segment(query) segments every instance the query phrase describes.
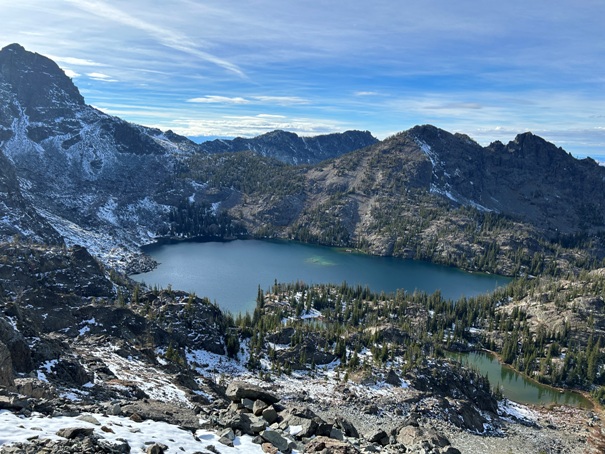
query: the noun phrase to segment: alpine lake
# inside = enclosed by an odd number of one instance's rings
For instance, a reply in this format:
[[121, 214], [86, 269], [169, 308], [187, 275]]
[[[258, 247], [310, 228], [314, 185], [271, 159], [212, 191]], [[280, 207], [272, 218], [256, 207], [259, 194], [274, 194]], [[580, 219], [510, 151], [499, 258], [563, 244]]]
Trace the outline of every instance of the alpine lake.
[[466, 272], [453, 268], [417, 261], [355, 253], [350, 250], [318, 246], [286, 241], [248, 240], [236, 240], [225, 242], [191, 242], [187, 241], [146, 246], [143, 250], [160, 264], [157, 268], [149, 272], [130, 276], [135, 280], [151, 287], [172, 288], [194, 293], [201, 297], [207, 297], [222, 309], [235, 314], [254, 310], [258, 287], [266, 291], [276, 282], [287, 283], [300, 281], [310, 285], [324, 283], [368, 286], [372, 291], [390, 293], [402, 289], [408, 292], [416, 290], [431, 293], [439, 290], [445, 298], [456, 300], [462, 296], [469, 297], [492, 291], [496, 288], [507, 284], [511, 279], [500, 276]]
[[[207, 297], [223, 310], [236, 314], [254, 310], [258, 287], [267, 291], [276, 281], [284, 283], [300, 281], [309, 284], [331, 283], [368, 286], [372, 291], [390, 293], [402, 289], [408, 292], [417, 290], [429, 293], [440, 291], [443, 297], [454, 300], [490, 292], [510, 282], [510, 278], [489, 274], [465, 272], [454, 268], [417, 261], [366, 255], [349, 250], [285, 241], [261, 240], [236, 240], [224, 242], [199, 242], [185, 241], [153, 244], [142, 249], [160, 265], [152, 271], [130, 276], [135, 280], [151, 287], [174, 288]], [[476, 369], [483, 375], [487, 374], [492, 384], [500, 387], [504, 396], [516, 402], [528, 404], [563, 404], [588, 408], [592, 404], [579, 393], [562, 392], [529, 380], [491, 356], [481, 353], [467, 353], [450, 356]]]

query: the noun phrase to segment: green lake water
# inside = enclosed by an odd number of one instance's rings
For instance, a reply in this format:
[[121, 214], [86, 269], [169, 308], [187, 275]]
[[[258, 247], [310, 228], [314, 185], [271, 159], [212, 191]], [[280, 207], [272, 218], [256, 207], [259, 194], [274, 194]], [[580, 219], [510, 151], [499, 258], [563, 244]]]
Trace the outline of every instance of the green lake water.
[[528, 379], [511, 368], [502, 364], [492, 355], [480, 352], [472, 352], [470, 353], [447, 353], [449, 357], [476, 369], [483, 375], [487, 374], [492, 387], [499, 386], [504, 396], [513, 401], [524, 404], [561, 404], [584, 408], [592, 408], [592, 403], [579, 393], [570, 391], [560, 391]]

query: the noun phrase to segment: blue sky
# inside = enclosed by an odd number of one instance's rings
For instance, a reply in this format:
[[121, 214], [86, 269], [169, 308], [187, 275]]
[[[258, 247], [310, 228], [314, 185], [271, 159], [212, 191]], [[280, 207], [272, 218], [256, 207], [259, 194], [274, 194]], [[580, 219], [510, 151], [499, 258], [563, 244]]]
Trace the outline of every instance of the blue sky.
[[272, 0], [165, 0], [160, 2], [148, 0], [106, 1], [98, 0], [21, 0], [0, 2], [0, 47], [16, 42], [28, 49], [51, 57], [71, 76], [89, 104], [128, 120], [193, 137], [214, 136], [253, 136], [276, 129], [285, 129], [305, 136], [356, 129], [369, 130], [380, 139], [418, 124], [430, 123], [452, 132], [464, 132], [483, 144], [496, 140], [507, 142], [520, 132], [531, 131], [579, 156], [590, 156], [605, 162], [605, 1], [545, 0], [493, 2], [482, 0], [372, 0], [309, 0], [293, 2]]

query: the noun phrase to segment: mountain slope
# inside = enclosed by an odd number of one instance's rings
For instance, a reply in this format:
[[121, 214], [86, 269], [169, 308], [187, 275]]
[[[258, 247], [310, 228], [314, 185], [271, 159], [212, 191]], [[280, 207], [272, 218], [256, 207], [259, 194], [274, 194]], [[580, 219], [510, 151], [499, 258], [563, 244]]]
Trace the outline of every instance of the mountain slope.
[[520, 134], [506, 145], [496, 142], [484, 148], [466, 136], [454, 135], [430, 126], [418, 126], [406, 133], [415, 140], [432, 164], [431, 190], [460, 203], [474, 205], [482, 209], [504, 213], [533, 224], [542, 229], [569, 233], [584, 230], [602, 229], [605, 225], [605, 196], [605, 169], [590, 158], [578, 160], [560, 148], [531, 133]]
[[[252, 155], [238, 154], [215, 156], [196, 156], [190, 160], [188, 177], [209, 183], [221, 197], [211, 203], [225, 202], [224, 206], [234, 218], [242, 221], [253, 235], [274, 236], [339, 246], [357, 247], [372, 253], [422, 259], [473, 269], [512, 274], [522, 271], [540, 272], [558, 267], [554, 257], [563, 256], [565, 262], [589, 263], [591, 256], [600, 260], [605, 256], [602, 240], [596, 239], [582, 250], [568, 248], [580, 243], [566, 240], [567, 250], [563, 254], [558, 238], [571, 235], [590, 236], [603, 231], [602, 214], [605, 204], [605, 169], [590, 160], [577, 160], [548, 142], [529, 133], [521, 135], [507, 146], [495, 144], [484, 148], [464, 135], [455, 135], [431, 126], [419, 126], [365, 148], [310, 167], [290, 169]], [[548, 266], [544, 260], [545, 256], [550, 257]]]
[[178, 152], [159, 143], [157, 137], [159, 132], [140, 127], [102, 113], [87, 105], [72, 82], [55, 63], [45, 57], [28, 52], [18, 45], [11, 45], [0, 51], [0, 98], [3, 108], [0, 112], [0, 124], [2, 128], [0, 147], [13, 164], [22, 190], [38, 211], [47, 217], [56, 228], [73, 243], [90, 244], [89, 239], [96, 236], [99, 244], [106, 254], [120, 240], [126, 245], [145, 240], [148, 230], [155, 232], [161, 224], [165, 184], [178, 161]]

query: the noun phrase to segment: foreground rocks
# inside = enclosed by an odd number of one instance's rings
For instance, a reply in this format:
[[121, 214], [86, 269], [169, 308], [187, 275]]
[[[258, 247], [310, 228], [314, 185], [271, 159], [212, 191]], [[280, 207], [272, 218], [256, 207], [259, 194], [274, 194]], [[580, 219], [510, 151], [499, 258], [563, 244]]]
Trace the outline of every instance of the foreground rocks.
[[232, 401], [228, 408], [221, 412], [221, 416], [214, 421], [217, 428], [222, 428], [227, 440], [232, 440], [232, 436], [246, 434], [254, 437], [262, 445], [265, 452], [281, 452], [287, 454], [295, 449], [303, 452], [329, 454], [345, 454], [361, 452], [429, 452], [454, 454], [459, 451], [452, 447], [450, 441], [431, 427], [423, 428], [412, 425], [404, 425], [388, 432], [380, 427], [362, 435], [354, 424], [344, 416], [326, 419], [321, 417], [309, 407], [301, 403], [281, 403], [279, 396], [272, 392], [243, 382], [233, 382], [228, 386], [226, 394]]

